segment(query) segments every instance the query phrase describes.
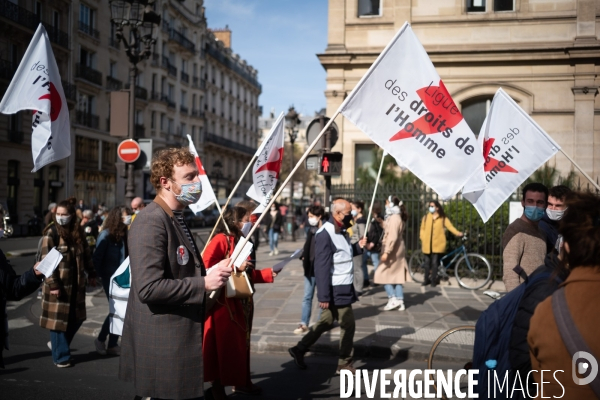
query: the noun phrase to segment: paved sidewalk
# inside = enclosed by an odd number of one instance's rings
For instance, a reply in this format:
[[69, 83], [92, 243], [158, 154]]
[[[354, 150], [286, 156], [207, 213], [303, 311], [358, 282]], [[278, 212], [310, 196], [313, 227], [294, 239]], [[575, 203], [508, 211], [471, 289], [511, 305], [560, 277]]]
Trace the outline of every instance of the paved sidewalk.
[[[398, 357], [425, 360], [434, 341], [445, 331], [455, 326], [474, 325], [481, 312], [494, 301], [482, 294], [483, 290], [472, 291], [459, 288], [455, 283], [442, 282], [437, 288], [424, 288], [415, 283], [407, 283], [404, 289], [406, 310], [382, 311], [388, 299], [382, 285], [367, 291], [353, 307], [356, 320], [355, 355], [388, 358]], [[293, 260], [278, 276], [274, 284], [260, 284], [256, 286], [254, 319], [252, 337], [252, 350], [261, 353], [287, 353], [288, 348], [295, 345], [302, 336], [292, 333], [300, 321], [304, 284], [303, 271], [300, 260]], [[89, 292], [86, 300], [88, 316], [79, 333], [96, 336], [108, 312], [108, 304], [104, 291]], [[303, 245], [303, 240], [280, 243], [278, 256], [268, 256], [268, 245], [262, 242], [257, 251], [258, 268], [267, 268], [288, 256]], [[337, 354], [339, 343], [339, 326], [323, 335], [313, 348], [313, 353], [328, 354]], [[447, 359], [470, 360], [472, 346], [450, 341], [443, 350]], [[32, 304], [29, 315], [33, 322], [38, 323], [41, 310], [40, 300]], [[315, 297], [311, 324], [316, 321], [319, 315], [318, 304]], [[503, 291], [503, 282], [495, 282], [490, 285], [492, 290]]]

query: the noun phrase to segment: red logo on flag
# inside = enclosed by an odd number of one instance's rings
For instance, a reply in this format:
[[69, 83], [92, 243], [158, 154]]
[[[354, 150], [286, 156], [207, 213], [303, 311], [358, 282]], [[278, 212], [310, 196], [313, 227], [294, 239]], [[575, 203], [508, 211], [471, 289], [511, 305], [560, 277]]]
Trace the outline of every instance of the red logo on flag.
[[283, 153], [284, 149], [279, 147], [278, 152], [278, 159], [275, 161], [271, 161], [267, 162], [256, 170], [255, 174], [262, 171], [272, 171], [276, 173], [276, 179], [280, 178], [279, 177], [280, 172], [283, 158]]
[[40, 97], [39, 100], [44, 100], [48, 99], [51, 104], [51, 110], [50, 115], [51, 121], [55, 121], [60, 114], [62, 107], [62, 101], [60, 96], [56, 88], [52, 82], [49, 83], [50, 93], [46, 94]]
[[492, 149], [495, 138], [484, 139], [483, 152], [485, 161], [484, 166], [484, 171], [487, 172], [494, 170], [499, 172], [503, 172], [518, 173], [518, 171], [511, 167], [505, 162], [490, 157], [489, 154]]

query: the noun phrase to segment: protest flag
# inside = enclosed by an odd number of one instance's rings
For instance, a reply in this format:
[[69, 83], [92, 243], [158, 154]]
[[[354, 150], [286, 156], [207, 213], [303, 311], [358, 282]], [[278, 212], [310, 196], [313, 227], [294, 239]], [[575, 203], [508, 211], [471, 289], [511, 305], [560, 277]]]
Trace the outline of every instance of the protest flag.
[[34, 167], [32, 172], [36, 172], [44, 166], [48, 164], [70, 156], [71, 152], [71, 142], [69, 113], [66, 99], [64, 93], [58, 68], [46, 30], [40, 23], [0, 104], [0, 113], [11, 114], [24, 110], [33, 110], [31, 143]]
[[215, 202], [217, 202], [217, 198], [212, 188], [212, 186], [200, 159], [194, 144], [191, 136], [188, 133], [187, 137], [189, 142], [189, 148], [190, 152], [194, 155], [197, 168], [198, 168], [199, 175], [202, 187], [202, 193], [200, 199], [196, 203], [189, 206], [192, 211], [196, 214], [202, 211], [208, 207]]
[[[463, 189], [463, 196], [472, 203], [485, 223], [511, 194], [536, 170], [559, 151], [560, 147], [501, 87], [495, 94], [490, 109], [479, 134], [477, 151], [483, 154], [485, 162], [471, 178]], [[486, 185], [484, 189], [479, 189], [482, 185]]]
[[483, 163], [483, 157], [475, 151], [476, 139], [435, 69], [425, 50], [406, 22], [339, 108], [342, 114], [397, 160], [398, 164], [407, 168], [445, 199], [452, 197], [461, 189], [469, 178]]

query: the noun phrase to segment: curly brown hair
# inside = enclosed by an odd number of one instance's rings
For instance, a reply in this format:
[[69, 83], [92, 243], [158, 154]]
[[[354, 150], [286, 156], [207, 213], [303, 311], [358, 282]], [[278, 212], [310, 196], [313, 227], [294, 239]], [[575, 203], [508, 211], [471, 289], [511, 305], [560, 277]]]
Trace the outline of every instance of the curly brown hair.
[[162, 150], [153, 155], [153, 159], [151, 165], [151, 172], [150, 181], [158, 193], [162, 189], [162, 185], [160, 183], [160, 177], [172, 178], [173, 174], [173, 166], [181, 166], [195, 163], [195, 158], [188, 148], [181, 147], [183, 148], [171, 148]]
[[[65, 208], [71, 217], [70, 222], [66, 225], [61, 225], [56, 222], [56, 214], [53, 215], [53, 224], [49, 225], [45, 228], [43, 234], [45, 235], [52, 225], [55, 226], [60, 237], [64, 240], [67, 245], [82, 248], [85, 241], [84, 239], [85, 235], [76, 216], [76, 211], [75, 207], [76, 203], [76, 199], [72, 197], [57, 204], [57, 208]], [[54, 244], [58, 246], [59, 242]]]
[[111, 209], [108, 214], [104, 223], [104, 227], [103, 229], [108, 231], [108, 235], [110, 240], [114, 243], [119, 243], [127, 235], [128, 227], [124, 224], [122, 220], [122, 215], [124, 211], [129, 215], [133, 214], [132, 210], [126, 207], [122, 206], [118, 206]]
[[570, 252], [565, 254], [570, 269], [581, 267], [587, 267], [598, 266], [600, 263], [600, 198], [595, 194], [588, 192], [574, 192], [567, 195], [566, 202], [567, 208], [563, 217], [560, 222], [558, 231], [564, 238], [564, 242], [569, 244]]
[[217, 229], [217, 233], [223, 233], [227, 235], [227, 231], [223, 222], [225, 222], [230, 231], [230, 235], [234, 236], [236, 243], [242, 234], [240, 230], [237, 225], [249, 212], [247, 209], [240, 207], [236, 206], [225, 211], [223, 215], [223, 219], [219, 223]]

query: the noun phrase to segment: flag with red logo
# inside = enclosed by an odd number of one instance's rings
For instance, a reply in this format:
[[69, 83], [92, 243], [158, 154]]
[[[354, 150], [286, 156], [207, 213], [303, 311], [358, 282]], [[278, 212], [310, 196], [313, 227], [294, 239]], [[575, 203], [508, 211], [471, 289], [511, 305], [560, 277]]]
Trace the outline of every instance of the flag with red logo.
[[282, 112], [275, 122], [269, 134], [265, 139], [257, 151], [255, 164], [252, 168], [253, 185], [248, 190], [246, 195], [260, 203], [254, 213], [260, 213], [265, 209], [274, 193], [278, 181], [282, 163], [284, 150], [284, 114]]
[[68, 108], [61, 81], [58, 68], [46, 30], [40, 23], [0, 104], [0, 113], [11, 114], [24, 110], [33, 110], [31, 143], [34, 166], [33, 173], [48, 164], [70, 156], [71, 152], [70, 122]]
[[[559, 151], [560, 147], [507, 93], [500, 88], [495, 94], [490, 109], [479, 134], [477, 151], [483, 154], [485, 163], [467, 183], [463, 189], [463, 196], [473, 204], [485, 223], [502, 204], [530, 175]], [[480, 190], [482, 183], [486, 188]]]
[[187, 137], [189, 142], [189, 151], [194, 155], [195, 159], [196, 165], [198, 169], [200, 180], [202, 187], [202, 193], [200, 198], [197, 203], [193, 204], [189, 206], [192, 211], [196, 214], [205, 209], [217, 201], [216, 196], [212, 188], [212, 186], [201, 161], [192, 139], [192, 138], [188, 133]]
[[407, 168], [445, 199], [454, 196], [483, 162], [481, 154], [476, 151], [476, 139], [435, 69], [425, 50], [413, 32], [409, 24], [405, 24], [383, 51], [341, 106], [340, 112], [397, 160], [398, 164]]

